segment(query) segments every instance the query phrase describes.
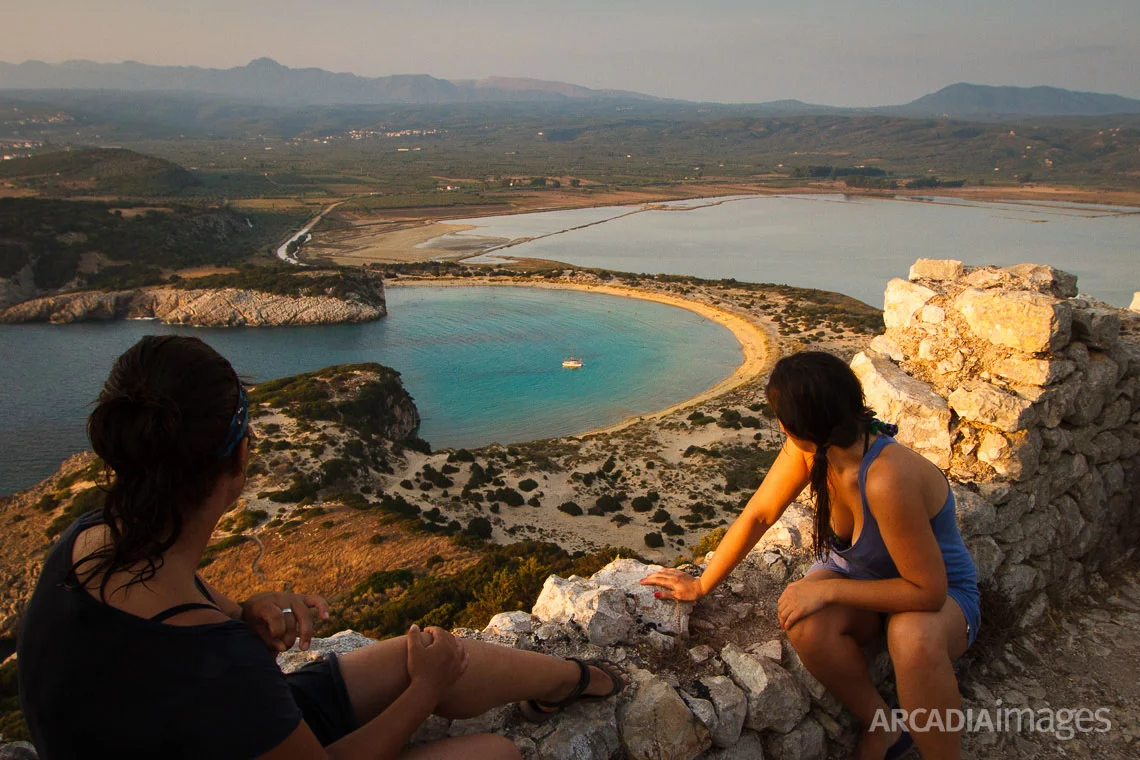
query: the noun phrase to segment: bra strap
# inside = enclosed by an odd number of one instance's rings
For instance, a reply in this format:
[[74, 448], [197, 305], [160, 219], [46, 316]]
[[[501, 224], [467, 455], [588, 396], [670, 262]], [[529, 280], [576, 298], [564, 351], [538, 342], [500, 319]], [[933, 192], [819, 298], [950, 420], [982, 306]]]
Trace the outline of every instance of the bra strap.
[[191, 610], [198, 609], [209, 609], [221, 612], [216, 606], [209, 604], [194, 602], [177, 605], [164, 610], [151, 617], [150, 620], [156, 622], [162, 622], [172, 617]]

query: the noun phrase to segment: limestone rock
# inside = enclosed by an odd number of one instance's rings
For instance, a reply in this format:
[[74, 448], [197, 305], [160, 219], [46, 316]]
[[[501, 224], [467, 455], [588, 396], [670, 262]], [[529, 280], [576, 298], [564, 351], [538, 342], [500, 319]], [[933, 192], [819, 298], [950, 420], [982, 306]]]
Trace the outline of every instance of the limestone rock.
[[622, 741], [618, 733], [614, 701], [609, 700], [599, 703], [580, 703], [572, 706], [559, 716], [556, 729], [541, 741], [539, 756], [545, 760], [610, 760], [619, 756], [622, 749]]
[[890, 361], [859, 352], [852, 361], [850, 366], [862, 383], [868, 404], [885, 419], [899, 424], [899, 440], [925, 456], [942, 469], [949, 468], [951, 445], [949, 429], [951, 413], [945, 399], [935, 393], [923, 382], [908, 375]]
[[955, 307], [976, 336], [993, 344], [1007, 346], [1026, 353], [1033, 354], [1059, 350], [1068, 344], [1071, 332], [1072, 307], [1068, 302], [1027, 291], [985, 291], [971, 288], [962, 292], [955, 301]]
[[1129, 307], [1130, 311], [1136, 312], [1140, 312], [1140, 291], [1135, 292], [1131, 303]]
[[979, 584], [988, 585], [993, 579], [1005, 556], [1004, 552], [991, 536], [985, 535], [964, 539], [968, 549], [974, 561]]
[[952, 393], [947, 400], [949, 405], [961, 418], [974, 422], [983, 422], [1007, 432], [1013, 432], [1027, 428], [1036, 421], [1036, 413], [1030, 401], [986, 383], [974, 380], [964, 383]]
[[813, 701], [829, 714], [839, 715], [843, 709], [839, 699], [829, 692], [824, 685], [809, 672], [789, 640], [782, 639], [783, 659], [786, 668], [806, 690]]
[[770, 734], [765, 741], [765, 750], [770, 757], [782, 760], [822, 760], [826, 757], [825, 736], [823, 727], [809, 716], [790, 732], [785, 734]]
[[591, 642], [600, 646], [610, 646], [625, 640], [634, 621], [626, 606], [626, 598], [623, 592], [607, 586], [601, 587], [591, 581], [580, 578], [563, 579], [557, 576], [549, 576], [532, 610], [532, 614], [541, 621], [577, 625]]
[[1069, 273], [1050, 266], [1024, 263], [1008, 267], [1004, 271], [1009, 272], [1039, 292], [1047, 294], [1060, 298], [1072, 298], [1078, 295], [1077, 277]]
[[998, 576], [997, 590], [1009, 606], [1015, 610], [1027, 601], [1035, 588], [1038, 572], [1035, 568], [1022, 564], [1008, 565], [999, 571]]
[[764, 760], [764, 754], [763, 743], [759, 734], [753, 731], [744, 731], [737, 743], [730, 747], [711, 751], [706, 756], [707, 760]]
[[748, 710], [748, 703], [744, 692], [730, 678], [723, 676], [703, 676], [700, 681], [707, 691], [717, 717], [716, 727], [711, 730], [711, 737], [714, 744], [719, 747], [729, 747], [736, 743], [740, 737]]
[[674, 689], [662, 679], [650, 676], [637, 679], [635, 695], [631, 701], [621, 706], [618, 712], [622, 742], [631, 760], [693, 760], [711, 746], [710, 732], [692, 713]]
[[1115, 387], [1117, 375], [1118, 365], [1102, 352], [1090, 352], [1087, 367], [1077, 376], [1084, 379], [1080, 393], [1076, 395], [1070, 408], [1063, 420], [1073, 425], [1087, 425], [1095, 421], [1103, 409]]
[[18, 741], [0, 745], [0, 760], [38, 760], [38, 754], [35, 748], [30, 742]]
[[881, 334], [873, 338], [870, 343], [869, 349], [872, 351], [890, 359], [895, 362], [900, 362], [906, 357], [902, 349], [896, 342], [885, 335]]
[[889, 330], [909, 327], [913, 324], [916, 313], [934, 297], [938, 294], [929, 288], [898, 278], [894, 278], [888, 284], [885, 292], [883, 317], [885, 326]]
[[277, 660], [279, 666], [284, 673], [291, 673], [314, 661], [325, 658], [330, 653], [343, 654], [369, 645], [377, 641], [350, 629], [346, 629], [326, 638], [312, 638], [309, 650], [303, 651], [296, 647], [278, 655]]
[[782, 733], [790, 732], [810, 709], [810, 699], [805, 689], [786, 671], [766, 658], [749, 655], [733, 644], [728, 644], [722, 649], [721, 656], [729, 670], [733, 679], [746, 693], [748, 704], [747, 728], [759, 731], [771, 728]]
[[483, 632], [501, 635], [518, 635], [532, 633], [535, 629], [535, 617], [524, 611], [502, 612], [491, 618]]
[[1115, 346], [1119, 338], [1122, 322], [1117, 310], [1098, 306], [1091, 306], [1086, 308], [1078, 308], [1073, 311], [1072, 339], [1081, 341], [1091, 348], [1102, 350], [1109, 350]]
[[655, 587], [641, 585], [640, 580], [653, 572], [662, 569], [660, 565], [647, 565], [632, 559], [617, 559], [607, 565], [592, 576], [591, 581], [600, 586], [607, 586], [622, 591], [626, 596], [629, 608], [639, 624], [666, 634], [687, 634], [689, 616], [694, 605], [689, 602], [662, 601], [654, 597]]
[[920, 258], [909, 269], [909, 280], [916, 280], [922, 279], [940, 281], [953, 281], [965, 275], [965, 267], [961, 261], [949, 259], [928, 259]]
[[1032, 386], [1043, 386], [1052, 385], [1070, 376], [1076, 369], [1076, 364], [1072, 361], [1057, 359], [1039, 359], [1017, 355], [1011, 355], [997, 361], [990, 369], [994, 374], [1017, 385]]
[[951, 485], [955, 498], [956, 511], [959, 528], [963, 537], [971, 537], [992, 534], [999, 529], [997, 508], [982, 496], [966, 488], [962, 485], [956, 483]]
[[978, 452], [978, 459], [990, 465], [998, 475], [1015, 481], [1019, 481], [1035, 473], [1043, 445], [1041, 435], [1035, 428], [1031, 430], [1003, 435], [989, 430], [984, 434]]

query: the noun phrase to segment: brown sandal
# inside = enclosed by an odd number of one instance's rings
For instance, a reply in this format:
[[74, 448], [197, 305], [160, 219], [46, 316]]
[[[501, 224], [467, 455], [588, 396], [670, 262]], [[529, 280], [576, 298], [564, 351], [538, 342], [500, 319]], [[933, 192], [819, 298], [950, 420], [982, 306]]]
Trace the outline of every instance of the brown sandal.
[[[621, 672], [614, 663], [604, 659], [584, 660], [572, 657], [567, 659], [577, 664], [580, 670], [579, 681], [567, 696], [556, 702], [545, 702], [535, 699], [519, 703], [520, 710], [524, 718], [535, 723], [547, 722], [568, 706], [579, 701], [595, 702], [611, 698], [625, 689], [627, 683]], [[591, 678], [590, 667], [596, 668], [610, 678], [612, 686], [608, 693], [600, 695], [587, 695], [583, 693], [589, 685]]]

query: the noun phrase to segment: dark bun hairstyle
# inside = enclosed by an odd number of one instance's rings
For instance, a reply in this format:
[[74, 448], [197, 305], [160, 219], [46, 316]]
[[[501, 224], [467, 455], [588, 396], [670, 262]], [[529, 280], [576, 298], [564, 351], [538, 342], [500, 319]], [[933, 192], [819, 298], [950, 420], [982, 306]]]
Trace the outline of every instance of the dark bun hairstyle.
[[830, 497], [827, 453], [831, 446], [848, 447], [867, 434], [874, 414], [867, 406], [860, 381], [847, 364], [833, 354], [812, 351], [794, 354], [777, 361], [766, 388], [767, 399], [777, 418], [790, 435], [816, 445], [810, 483], [812, 493], [816, 503], [813, 552], [822, 558], [834, 543], [830, 517]]
[[104, 599], [109, 576], [130, 568], [131, 576], [125, 586], [150, 580], [162, 563], [162, 556], [180, 537], [185, 517], [206, 500], [222, 475], [238, 473], [240, 466], [240, 445], [226, 451], [227, 439], [235, 440], [231, 427], [244, 392], [231, 364], [201, 339], [180, 336], [146, 336], [117, 359], [88, 419], [87, 432], [94, 450], [106, 466], [109, 478], [102, 516], [111, 533], [110, 545], [82, 559], [72, 570], [90, 577], [101, 573], [100, 594]]

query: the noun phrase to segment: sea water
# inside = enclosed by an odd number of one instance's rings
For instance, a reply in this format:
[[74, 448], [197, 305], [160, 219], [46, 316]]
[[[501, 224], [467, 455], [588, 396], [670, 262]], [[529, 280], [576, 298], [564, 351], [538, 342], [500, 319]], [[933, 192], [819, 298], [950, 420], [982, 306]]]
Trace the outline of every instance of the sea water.
[[750, 196], [727, 199], [701, 199], [656, 205], [642, 212], [631, 206], [453, 220], [476, 228], [440, 239], [437, 246], [484, 237], [497, 240], [535, 239], [495, 251], [491, 256], [545, 258], [574, 265], [640, 273], [664, 273], [794, 285], [840, 292], [881, 308], [886, 284], [892, 277], [905, 277], [916, 258], [957, 259], [969, 265], [1034, 263], [1052, 265], [1078, 275], [1081, 292], [1125, 308], [1140, 287], [1140, 209], [1054, 202], [980, 202], [950, 198], [894, 199], [833, 194]]
[[[84, 422], [115, 358], [145, 334], [173, 334], [199, 336], [227, 357], [240, 373], [258, 381], [354, 362], [377, 362], [398, 369], [423, 418], [420, 435], [436, 447], [472, 447], [494, 442], [511, 443], [583, 432], [666, 407], [704, 391], [730, 374], [742, 360], [741, 346], [726, 328], [685, 309], [641, 300], [582, 292], [513, 287], [394, 287], [387, 290], [389, 316], [369, 324], [308, 327], [214, 329], [169, 326], [149, 320], [61, 325], [0, 325], [0, 495], [27, 487], [50, 475], [65, 457], [88, 448]], [[560, 362], [572, 352], [584, 361], [583, 369], [563, 369]]]

